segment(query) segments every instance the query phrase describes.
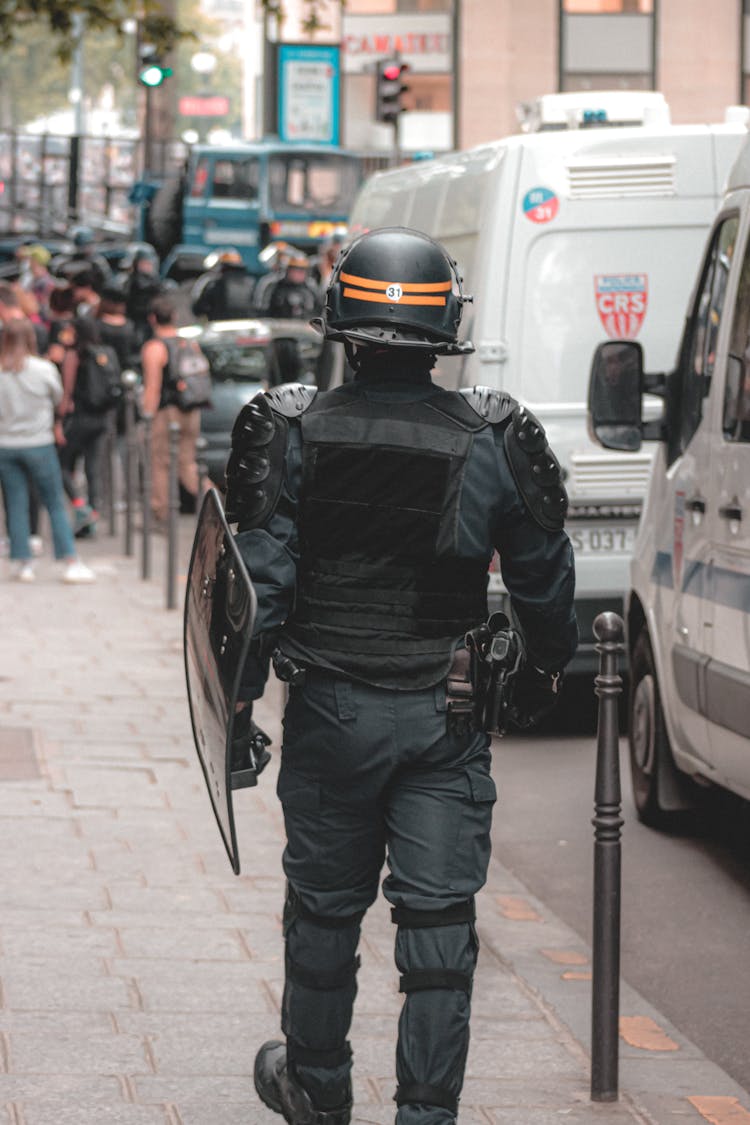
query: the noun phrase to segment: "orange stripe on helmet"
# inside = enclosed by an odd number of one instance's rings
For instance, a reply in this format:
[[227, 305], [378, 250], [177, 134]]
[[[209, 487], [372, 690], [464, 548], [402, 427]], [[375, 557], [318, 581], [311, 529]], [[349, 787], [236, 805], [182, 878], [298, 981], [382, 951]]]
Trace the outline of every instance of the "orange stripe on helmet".
[[381, 293], [373, 293], [358, 289], [344, 288], [342, 297], [350, 297], [361, 301], [403, 305], [433, 305], [446, 306], [446, 297], [421, 295], [402, 296], [398, 301]]
[[[398, 282], [403, 292], [432, 293], [450, 291], [453, 283], [449, 280], [445, 282], [431, 283], [412, 283]], [[384, 289], [394, 282], [374, 280], [342, 272], [339, 277], [342, 282], [351, 284], [368, 289]]]

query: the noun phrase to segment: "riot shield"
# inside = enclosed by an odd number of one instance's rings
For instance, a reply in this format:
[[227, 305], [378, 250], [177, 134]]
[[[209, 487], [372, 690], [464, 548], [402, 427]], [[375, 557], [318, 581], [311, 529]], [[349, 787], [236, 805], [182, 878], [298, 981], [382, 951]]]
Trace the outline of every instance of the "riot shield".
[[248, 651], [257, 604], [253, 586], [226, 520], [218, 493], [212, 488], [204, 498], [197, 526], [188, 573], [184, 618], [184, 654], [188, 696], [194, 741], [220, 832], [233, 870], [238, 875], [240, 870], [232, 801], [231, 748], [235, 710], [241, 675]]

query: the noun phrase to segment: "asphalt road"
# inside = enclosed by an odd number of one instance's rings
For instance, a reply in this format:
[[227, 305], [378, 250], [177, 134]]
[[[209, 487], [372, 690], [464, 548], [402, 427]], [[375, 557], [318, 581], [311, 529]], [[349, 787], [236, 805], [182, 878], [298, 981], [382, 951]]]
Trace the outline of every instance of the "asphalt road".
[[[632, 802], [626, 740], [620, 743], [624, 825], [622, 843], [623, 884], [622, 907], [622, 977], [662, 1012], [712, 1060], [750, 1091], [750, 1036], [747, 1029], [750, 1006], [750, 859], [748, 807], [730, 798], [718, 800], [704, 824], [687, 835], [663, 835], [639, 824]], [[499, 795], [493, 832], [494, 852], [526, 886], [590, 944], [591, 938], [593, 850], [592, 814], [596, 753], [594, 737], [547, 735], [535, 738], [496, 740], [493, 767]]]

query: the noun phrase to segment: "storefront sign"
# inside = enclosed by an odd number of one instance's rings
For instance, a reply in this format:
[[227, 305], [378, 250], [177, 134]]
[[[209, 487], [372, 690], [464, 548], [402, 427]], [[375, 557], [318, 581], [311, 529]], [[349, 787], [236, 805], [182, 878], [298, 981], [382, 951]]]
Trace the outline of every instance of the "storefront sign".
[[443, 13], [411, 13], [398, 15], [344, 15], [342, 43], [344, 73], [367, 73], [377, 59], [399, 54], [415, 73], [450, 73], [452, 69], [452, 40], [450, 15]]

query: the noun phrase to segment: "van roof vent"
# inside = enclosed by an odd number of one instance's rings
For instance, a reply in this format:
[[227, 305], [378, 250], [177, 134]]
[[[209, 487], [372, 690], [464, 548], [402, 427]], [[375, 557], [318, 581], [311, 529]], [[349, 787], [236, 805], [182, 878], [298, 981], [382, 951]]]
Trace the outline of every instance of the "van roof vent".
[[676, 161], [674, 155], [636, 158], [615, 158], [579, 159], [569, 161], [567, 167], [570, 199], [645, 196], [670, 196], [675, 194], [675, 169]]

